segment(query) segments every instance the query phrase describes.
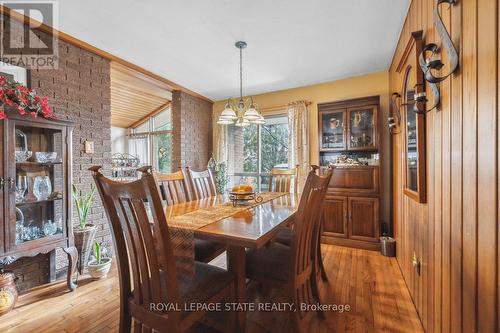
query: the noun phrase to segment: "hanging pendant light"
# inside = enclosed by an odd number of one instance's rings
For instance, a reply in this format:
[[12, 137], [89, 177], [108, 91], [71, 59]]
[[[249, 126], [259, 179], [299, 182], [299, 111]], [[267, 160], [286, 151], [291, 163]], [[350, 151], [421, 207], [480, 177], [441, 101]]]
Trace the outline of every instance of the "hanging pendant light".
[[251, 124], [264, 124], [265, 120], [261, 113], [258, 110], [252, 98], [243, 98], [243, 90], [242, 86], [243, 82], [242, 55], [242, 50], [248, 45], [243, 41], [239, 41], [234, 44], [239, 49], [240, 55], [240, 95], [239, 99], [228, 99], [223, 110], [220, 115], [217, 124], [224, 125], [229, 125], [233, 124], [239, 127], [245, 127]]

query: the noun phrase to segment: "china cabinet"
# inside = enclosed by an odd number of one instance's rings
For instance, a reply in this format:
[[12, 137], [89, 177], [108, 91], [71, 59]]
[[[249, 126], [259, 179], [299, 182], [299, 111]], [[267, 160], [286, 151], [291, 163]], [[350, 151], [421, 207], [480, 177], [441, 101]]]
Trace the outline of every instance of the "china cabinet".
[[326, 194], [323, 211], [323, 241], [334, 244], [375, 250], [379, 248], [380, 224], [380, 162], [379, 139], [379, 96], [318, 104], [319, 118], [319, 149], [320, 163], [324, 172], [327, 166], [333, 167], [333, 174]]
[[73, 282], [72, 276], [76, 263], [77, 252], [73, 245], [70, 192], [72, 168], [71, 160], [73, 126], [71, 122], [52, 119], [34, 118], [7, 111], [7, 118], [0, 123], [0, 133], [4, 142], [1, 154], [2, 158], [0, 180], [1, 189], [0, 202], [0, 213], [3, 217], [0, 226], [3, 231], [0, 235], [0, 266], [5, 266], [20, 258], [34, 256], [41, 253], [51, 253], [50, 279], [55, 280], [54, 250], [61, 247], [68, 256], [69, 264], [67, 279], [68, 287], [72, 291], [76, 286]]

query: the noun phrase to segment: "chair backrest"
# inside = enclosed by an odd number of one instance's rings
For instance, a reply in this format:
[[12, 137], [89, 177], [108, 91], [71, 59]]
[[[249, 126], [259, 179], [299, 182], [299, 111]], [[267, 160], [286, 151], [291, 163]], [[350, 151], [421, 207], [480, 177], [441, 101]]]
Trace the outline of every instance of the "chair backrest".
[[165, 200], [169, 206], [170, 205], [191, 201], [191, 192], [189, 188], [188, 182], [184, 173], [182, 169], [174, 173], [168, 174], [156, 172], [156, 176], [160, 185], [160, 188], [163, 200]]
[[332, 173], [328, 171], [326, 176], [322, 177], [315, 174], [314, 168], [308, 174], [295, 217], [294, 232], [292, 242], [292, 270], [290, 279], [293, 283], [293, 294], [297, 303], [308, 303], [313, 302], [312, 295], [309, 282], [315, 269], [316, 251], [318, 246], [322, 209], [325, 196]]
[[[131, 320], [133, 319], [135, 331], [141, 331], [142, 326], [159, 329], [158, 324], [160, 320], [168, 327], [176, 327], [180, 320], [179, 314], [173, 312], [165, 319], [165, 311], [161, 314], [150, 311], [150, 304], [168, 303], [177, 304], [179, 300], [176, 271], [172, 246], [167, 223], [156, 177], [151, 171], [151, 167], [143, 167], [138, 170], [142, 172], [142, 177], [138, 180], [128, 183], [116, 182], [103, 176], [99, 166], [93, 166], [91, 170], [112, 228], [114, 242], [117, 253], [120, 284], [121, 309], [120, 314], [120, 332], [131, 331]], [[147, 204], [152, 215], [148, 216]]]
[[298, 183], [297, 185], [298, 175], [298, 165], [294, 168], [288, 169], [284, 169], [272, 168], [269, 177], [269, 192], [282, 192], [291, 193], [291, 185], [293, 180], [293, 187], [294, 193], [297, 193]]
[[217, 195], [216, 186], [210, 169], [205, 170], [201, 171], [195, 171], [186, 166], [186, 169], [192, 192], [193, 200], [197, 200]]

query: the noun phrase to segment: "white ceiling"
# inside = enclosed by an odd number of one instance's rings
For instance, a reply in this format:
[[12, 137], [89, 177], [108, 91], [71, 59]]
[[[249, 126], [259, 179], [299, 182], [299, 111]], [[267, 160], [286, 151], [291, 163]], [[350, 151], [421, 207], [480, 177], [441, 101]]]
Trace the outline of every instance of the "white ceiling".
[[245, 40], [249, 46], [244, 52], [244, 94], [253, 94], [307, 85], [384, 70], [388, 68], [410, 0], [200, 0], [152, 0], [148, 1], [128, 0], [59, 0], [59, 30], [67, 33], [212, 99], [217, 100], [238, 94], [238, 50], [233, 46], [236, 40]]

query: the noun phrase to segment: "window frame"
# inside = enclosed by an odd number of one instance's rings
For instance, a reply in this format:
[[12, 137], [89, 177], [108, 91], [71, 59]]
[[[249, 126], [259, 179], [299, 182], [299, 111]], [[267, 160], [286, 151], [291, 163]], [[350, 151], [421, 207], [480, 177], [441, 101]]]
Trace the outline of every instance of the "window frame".
[[[261, 181], [262, 177], [268, 177], [270, 171], [263, 171], [262, 168], [262, 126], [267, 124], [257, 124], [257, 172], [235, 172], [230, 176], [235, 177], [255, 177], [257, 180], [257, 191], [261, 192], [262, 185]], [[272, 113], [274, 114], [263, 117], [267, 120], [275, 118], [283, 118], [288, 120], [288, 117], [287, 112], [281, 113]], [[288, 163], [288, 167], [290, 167], [289, 160]], [[289, 126], [288, 121], [285, 123]]]
[[[141, 163], [141, 165], [152, 165], [154, 170], [156, 170], [158, 165], [158, 157], [155, 151], [154, 146], [155, 135], [168, 134], [173, 135], [172, 110], [170, 106], [168, 106], [160, 112], [154, 115], [149, 116], [144, 122], [132, 128], [129, 128], [130, 134], [127, 136], [130, 138], [143, 136], [147, 136], [147, 148], [146, 148], [148, 159], [147, 163]], [[166, 130], [155, 130], [155, 118], [159, 116], [162, 112], [170, 112], [170, 129]], [[144, 132], [144, 131], [139, 132], [137, 129], [146, 123], [148, 123], [148, 131]], [[171, 169], [167, 172], [171, 173], [173, 171]], [[173, 149], [173, 142], [172, 144], [172, 151]], [[129, 145], [130, 148], [130, 142]]]

